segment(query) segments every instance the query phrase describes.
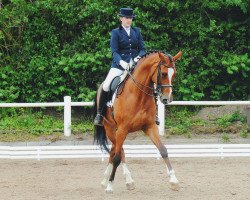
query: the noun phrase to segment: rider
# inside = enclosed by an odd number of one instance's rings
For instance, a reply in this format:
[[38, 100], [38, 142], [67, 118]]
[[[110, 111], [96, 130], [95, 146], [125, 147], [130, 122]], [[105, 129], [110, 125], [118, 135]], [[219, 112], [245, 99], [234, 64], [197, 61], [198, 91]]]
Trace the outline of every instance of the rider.
[[128, 70], [133, 63], [133, 61], [136, 62], [145, 54], [146, 54], [145, 49], [144, 42], [139, 28], [131, 26], [132, 22], [135, 18], [135, 15], [132, 8], [121, 8], [120, 10], [119, 17], [121, 24], [118, 28], [112, 30], [111, 35], [110, 45], [112, 53], [112, 57], [113, 59], [111, 67], [107, 76], [104, 82], [103, 81], [102, 89], [100, 94], [99, 103], [96, 116], [94, 120], [94, 125], [103, 126], [102, 121], [102, 111], [107, 102], [108, 93], [110, 89], [110, 85], [112, 81], [115, 77], [123, 74], [124, 70]]

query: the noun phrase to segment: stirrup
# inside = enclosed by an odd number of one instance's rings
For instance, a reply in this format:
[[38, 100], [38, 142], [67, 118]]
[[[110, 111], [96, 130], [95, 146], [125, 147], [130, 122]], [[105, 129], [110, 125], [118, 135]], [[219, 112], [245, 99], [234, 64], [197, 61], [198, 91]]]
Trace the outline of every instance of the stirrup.
[[160, 125], [160, 121], [157, 115], [156, 114], [155, 123], [158, 125]]
[[94, 120], [94, 125], [97, 126], [103, 126], [102, 121], [102, 116], [99, 114], [97, 114]]

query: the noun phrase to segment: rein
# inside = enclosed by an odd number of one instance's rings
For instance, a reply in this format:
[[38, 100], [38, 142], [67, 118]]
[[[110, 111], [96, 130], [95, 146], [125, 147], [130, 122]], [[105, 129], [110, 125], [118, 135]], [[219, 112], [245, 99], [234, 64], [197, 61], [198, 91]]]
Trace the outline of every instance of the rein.
[[142, 89], [141, 90], [140, 86], [145, 87], [149, 89], [154, 92], [155, 90], [155, 88], [144, 85], [137, 81], [132, 74], [128, 71], [128, 73], [131, 78], [135, 84], [136, 87], [145, 94], [149, 96], [153, 96], [151, 97], [155, 96], [153, 93], [153, 95], [146, 92]]

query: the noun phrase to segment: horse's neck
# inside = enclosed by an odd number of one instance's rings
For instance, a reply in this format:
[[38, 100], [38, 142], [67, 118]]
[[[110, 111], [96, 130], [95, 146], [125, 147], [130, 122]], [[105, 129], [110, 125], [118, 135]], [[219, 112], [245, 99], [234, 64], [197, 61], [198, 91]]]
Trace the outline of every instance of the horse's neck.
[[[156, 61], [157, 63], [157, 57], [153, 55], [151, 56], [153, 57], [148, 57], [137, 66], [134, 71], [133, 76], [135, 80], [134, 82], [131, 78], [128, 82], [128, 85], [129, 91], [132, 91], [132, 93], [143, 101], [149, 97], [150, 96], [145, 93], [150, 93], [151, 95], [153, 91], [147, 88], [148, 87], [154, 88], [153, 87], [152, 76], [155, 70], [152, 66], [153, 66]], [[140, 89], [142, 90], [144, 91], [140, 91]], [[138, 91], [139, 89], [139, 93]]]
[[152, 56], [147, 58], [138, 66], [137, 66], [133, 74], [134, 77], [137, 81], [146, 86], [150, 86], [149, 87], [153, 85], [152, 78], [152, 76], [155, 70], [153, 67], [153, 66], [157, 61], [157, 57], [154, 55], [150, 55]]

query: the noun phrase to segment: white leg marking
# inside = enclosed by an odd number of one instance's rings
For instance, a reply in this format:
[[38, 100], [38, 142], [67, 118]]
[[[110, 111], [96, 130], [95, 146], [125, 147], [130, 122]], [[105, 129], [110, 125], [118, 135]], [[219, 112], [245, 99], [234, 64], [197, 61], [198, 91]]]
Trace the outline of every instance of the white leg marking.
[[108, 184], [106, 190], [105, 188], [106, 193], [113, 193], [113, 182], [109, 181], [108, 180]]
[[113, 165], [110, 163], [109, 163], [104, 173], [104, 177], [101, 183], [101, 184], [103, 187], [107, 187], [109, 180], [109, 178], [111, 174]]
[[127, 163], [122, 163], [123, 173], [125, 177], [126, 181], [126, 186], [128, 190], [132, 190], [135, 189], [134, 181], [131, 176], [131, 174], [126, 164]]
[[171, 178], [169, 179], [170, 187], [173, 191], [174, 190], [178, 191], [180, 189], [179, 182], [176, 177], [175, 175], [175, 171], [172, 169], [171, 171], [167, 170], [168, 172], [168, 176]]

